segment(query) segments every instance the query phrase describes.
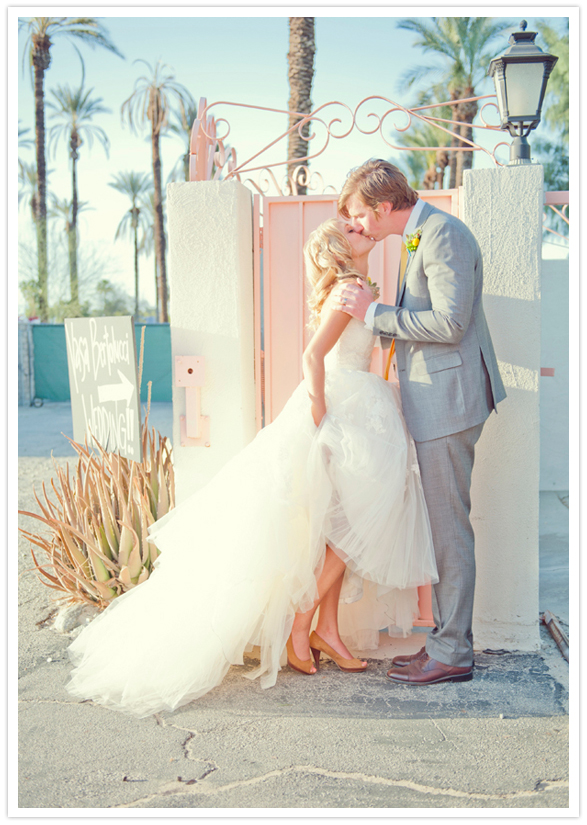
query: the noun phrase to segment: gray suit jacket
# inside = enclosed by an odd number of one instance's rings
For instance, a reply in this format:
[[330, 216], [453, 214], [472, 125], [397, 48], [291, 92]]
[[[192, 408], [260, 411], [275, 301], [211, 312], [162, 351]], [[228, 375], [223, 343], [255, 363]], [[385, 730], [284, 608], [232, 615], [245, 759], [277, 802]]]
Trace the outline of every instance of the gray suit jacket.
[[392, 337], [396, 339], [397, 364], [404, 414], [408, 428], [416, 441], [427, 441], [462, 431], [483, 422], [500, 401], [506, 397], [482, 304], [483, 264], [480, 249], [475, 237], [462, 221], [426, 203], [417, 222], [422, 231], [419, 247], [410, 256], [402, 286], [396, 300], [396, 306], [378, 305], [375, 313], [374, 333], [380, 335], [383, 347], [389, 347]]

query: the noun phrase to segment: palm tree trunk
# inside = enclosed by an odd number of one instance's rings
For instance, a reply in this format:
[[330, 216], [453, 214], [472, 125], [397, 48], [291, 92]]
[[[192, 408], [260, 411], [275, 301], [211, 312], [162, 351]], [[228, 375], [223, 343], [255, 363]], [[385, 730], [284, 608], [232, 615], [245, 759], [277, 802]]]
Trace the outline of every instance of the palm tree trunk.
[[438, 184], [437, 189], [444, 189], [444, 179], [445, 169], [449, 164], [449, 156], [446, 149], [439, 149], [436, 153], [436, 183]]
[[[472, 141], [473, 133], [472, 124], [478, 110], [478, 103], [474, 101], [472, 102], [460, 104], [457, 108], [459, 109], [459, 119], [463, 124], [460, 128], [460, 133], [461, 137]], [[458, 152], [457, 175], [458, 185], [462, 185], [462, 179], [464, 171], [472, 168], [473, 162], [473, 151]], [[470, 87], [464, 90], [464, 98], [474, 97], [475, 93], [474, 89]], [[467, 143], [461, 141], [461, 145], [467, 146]]]
[[[312, 109], [311, 95], [314, 70], [315, 41], [314, 36], [314, 17], [289, 17], [289, 32], [288, 75], [290, 90], [290, 97], [288, 103], [289, 112], [310, 113]], [[288, 137], [288, 161], [306, 157], [308, 153], [309, 145], [308, 141], [303, 139], [298, 130], [294, 130]], [[303, 195], [307, 194], [307, 187], [298, 181], [303, 179], [303, 171], [296, 176], [297, 193]], [[303, 136], [308, 137], [310, 133], [310, 122], [307, 122], [300, 130]], [[300, 119], [290, 115], [288, 127], [291, 128], [295, 123], [299, 123]], [[288, 174], [294, 173], [296, 164], [288, 164]]]
[[70, 306], [73, 311], [80, 306], [76, 289], [76, 283], [72, 275], [75, 265], [77, 243], [76, 242], [76, 234], [73, 228], [71, 221], [67, 220], [66, 224], [66, 228], [68, 251], [68, 256], [70, 279]]
[[[450, 146], [452, 151], [449, 154], [450, 161], [449, 162], [450, 169], [449, 184], [449, 188], [453, 189], [457, 187], [457, 175], [458, 155], [461, 154], [455, 150], [459, 142], [457, 136], [452, 136]], [[453, 114], [452, 119], [457, 121], [460, 120], [458, 106], [452, 106], [451, 110]], [[458, 100], [460, 95], [460, 89], [453, 89], [449, 98], [453, 101]], [[458, 132], [459, 127], [451, 124], [451, 131]]]
[[72, 217], [69, 232], [69, 253], [70, 275], [70, 294], [72, 304], [79, 304], [79, 299], [78, 277], [77, 266], [77, 226], [78, 204], [77, 181], [76, 173], [77, 153], [72, 157]]
[[135, 321], [138, 321], [139, 303], [139, 260], [138, 237], [138, 221], [135, 215], [134, 217], [135, 221], [134, 230], [134, 258], [135, 280], [135, 312], [134, 310]]
[[49, 51], [50, 45], [49, 38], [39, 38], [34, 45], [33, 56], [35, 100], [35, 130], [37, 174], [37, 193], [35, 214], [38, 254], [39, 315], [42, 322], [48, 322], [48, 264], [47, 231], [46, 183], [45, 137], [44, 102], [44, 73], [51, 60]]
[[153, 255], [154, 261], [154, 266], [155, 288], [156, 310], [156, 317], [159, 321], [159, 304], [158, 281], [158, 273], [157, 258], [156, 254]]
[[152, 132], [152, 147], [155, 215], [155, 247], [158, 272], [157, 286], [158, 306], [158, 320], [162, 323], [168, 322], [167, 299], [167, 285], [165, 259], [165, 242], [161, 179], [161, 163], [159, 147], [159, 136], [158, 132]]

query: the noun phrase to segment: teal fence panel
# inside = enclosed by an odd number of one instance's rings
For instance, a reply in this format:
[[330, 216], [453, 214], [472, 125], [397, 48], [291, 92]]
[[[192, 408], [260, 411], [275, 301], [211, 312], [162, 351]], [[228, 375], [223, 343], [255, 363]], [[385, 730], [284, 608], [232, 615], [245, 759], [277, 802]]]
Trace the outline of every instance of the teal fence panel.
[[137, 360], [140, 355], [140, 343], [142, 326], [145, 326], [145, 341], [144, 360], [141, 387], [141, 401], [146, 401], [148, 392], [148, 381], [152, 382], [151, 401], [159, 401], [172, 402], [172, 362], [170, 324], [135, 324], [135, 329]]
[[[65, 332], [63, 324], [32, 324], [34, 351], [34, 372], [36, 397], [52, 401], [70, 401], [70, 395]], [[156, 401], [172, 402], [172, 372], [170, 324], [136, 324], [135, 331], [138, 358], [140, 351], [141, 329], [145, 325], [145, 345], [141, 393], [141, 401], [147, 401], [148, 381], [152, 382], [151, 400]]]
[[63, 324], [32, 324], [33, 341], [35, 393], [36, 397], [53, 401], [70, 401], [70, 395], [65, 333]]

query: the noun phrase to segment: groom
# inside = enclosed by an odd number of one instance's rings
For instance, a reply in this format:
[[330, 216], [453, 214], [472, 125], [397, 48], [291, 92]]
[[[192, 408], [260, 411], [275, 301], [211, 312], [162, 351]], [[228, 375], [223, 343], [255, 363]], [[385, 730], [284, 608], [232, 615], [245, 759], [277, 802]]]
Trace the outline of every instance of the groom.
[[357, 231], [379, 241], [391, 234], [400, 235], [408, 250], [407, 266], [400, 276], [395, 306], [373, 303], [371, 292], [357, 283], [337, 287], [337, 308], [362, 321], [380, 337], [385, 348], [395, 339], [398, 374], [405, 420], [416, 445], [422, 480], [431, 525], [439, 576], [432, 598], [435, 625], [422, 649], [414, 655], [394, 657], [388, 677], [399, 684], [424, 685], [447, 681], [466, 681], [473, 677], [472, 615], [475, 579], [474, 535], [470, 520], [470, 488], [475, 446], [487, 417], [506, 396], [482, 306], [483, 273], [481, 251], [471, 231], [458, 219], [420, 200], [399, 169], [384, 160], [371, 160], [349, 174], [338, 202], [339, 211]]

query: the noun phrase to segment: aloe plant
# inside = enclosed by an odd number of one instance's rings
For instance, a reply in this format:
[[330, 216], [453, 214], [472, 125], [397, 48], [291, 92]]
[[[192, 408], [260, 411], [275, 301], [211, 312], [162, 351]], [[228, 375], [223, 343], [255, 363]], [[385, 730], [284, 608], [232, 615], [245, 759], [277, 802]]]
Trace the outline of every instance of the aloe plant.
[[[148, 430], [148, 416], [142, 429], [143, 461], [139, 463], [105, 451], [98, 444], [95, 451], [68, 438], [78, 455], [76, 471], [70, 476], [69, 462], [64, 469], [54, 462], [57, 477], [50, 482], [56, 501], [52, 501], [43, 482], [43, 501], [33, 492], [42, 514], [19, 511], [49, 527], [49, 537], [32, 533], [20, 528], [31, 543], [31, 552], [37, 573], [43, 584], [63, 594], [60, 600], [66, 603], [89, 603], [103, 609], [117, 596], [143, 582], [149, 577], [159, 553], [155, 545], [148, 540], [148, 527], [174, 507], [174, 474], [169, 441], [153, 430]], [[32, 546], [40, 547], [46, 557], [39, 563]]]

